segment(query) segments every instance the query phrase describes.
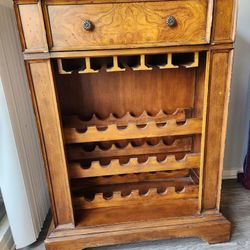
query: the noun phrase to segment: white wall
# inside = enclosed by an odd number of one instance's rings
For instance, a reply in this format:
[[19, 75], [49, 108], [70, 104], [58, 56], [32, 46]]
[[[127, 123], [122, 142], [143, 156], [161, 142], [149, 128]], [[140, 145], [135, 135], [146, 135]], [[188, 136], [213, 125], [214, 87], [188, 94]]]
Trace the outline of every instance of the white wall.
[[21, 50], [12, 0], [0, 0], [0, 104], [0, 183], [3, 197], [9, 222], [17, 248], [23, 247], [35, 241], [39, 234], [50, 205], [49, 201], [42, 157], [31, 99]]
[[231, 175], [242, 169], [243, 163], [247, 148], [248, 126], [250, 118], [250, 0], [239, 0], [239, 7], [238, 18], [237, 33], [233, 72], [233, 78], [231, 90], [229, 117], [225, 158], [224, 176]]
[[9, 221], [12, 226], [11, 228], [17, 247], [23, 247], [27, 245], [20, 242], [31, 243], [35, 241], [36, 237], [33, 228], [33, 224], [31, 211], [29, 207], [29, 203], [26, 191], [25, 186], [23, 175], [18, 154], [10, 118], [2, 84], [1, 77], [0, 80], [0, 139], [0, 157], [1, 161], [0, 176], [0, 184], [3, 197]]

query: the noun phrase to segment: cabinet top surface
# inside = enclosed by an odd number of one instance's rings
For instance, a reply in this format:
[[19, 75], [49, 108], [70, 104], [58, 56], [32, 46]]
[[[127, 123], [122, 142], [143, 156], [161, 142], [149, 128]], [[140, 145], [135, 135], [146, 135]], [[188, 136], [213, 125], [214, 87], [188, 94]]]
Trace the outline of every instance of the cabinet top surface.
[[[72, 4], [91, 3], [99, 3], [114, 2], [112, 3], [121, 2], [152, 2], [156, 1], [167, 2], [175, 1], [173, 0], [12, 0], [15, 2], [21, 4], [29, 4], [41, 2], [47, 4]], [[191, 1], [189, 2], [197, 1], [206, 2], [210, 1], [212, 2], [213, 0], [174, 0], [180, 2], [181, 1]]]

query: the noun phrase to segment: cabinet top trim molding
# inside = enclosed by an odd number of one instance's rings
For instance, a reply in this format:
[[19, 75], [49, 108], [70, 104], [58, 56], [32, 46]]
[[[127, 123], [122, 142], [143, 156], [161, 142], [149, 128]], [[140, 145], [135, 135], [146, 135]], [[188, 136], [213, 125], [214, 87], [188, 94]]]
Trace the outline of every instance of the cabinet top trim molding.
[[[175, 1], [173, 0], [13, 0], [13, 2], [20, 4], [31, 4], [40, 2], [44, 4], [54, 5], [52, 4], [59, 5], [66, 5], [79, 4], [92, 3], [90, 4], [99, 3], [111, 3], [109, 2], [118, 3], [125, 2], [129, 3], [138, 2], [158, 2], [156, 1], [166, 2]], [[191, 1], [189, 2], [196, 1], [196, 0], [179, 0], [179, 2], [182, 1]], [[206, 0], [204, 1], [208, 1], [213, 2], [213, 0]], [[197, 0], [203, 2], [204, 0]]]

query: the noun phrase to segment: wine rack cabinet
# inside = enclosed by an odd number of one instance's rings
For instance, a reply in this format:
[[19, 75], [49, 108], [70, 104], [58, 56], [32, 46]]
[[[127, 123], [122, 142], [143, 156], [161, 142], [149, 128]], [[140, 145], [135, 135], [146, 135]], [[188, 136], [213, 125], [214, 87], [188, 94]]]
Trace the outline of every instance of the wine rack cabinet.
[[225, 242], [230, 239], [230, 224], [219, 211], [220, 205], [220, 193], [231, 69], [235, 30], [236, 0], [204, 0], [163, 1], [153, 0], [123, 1], [101, 0], [15, 0], [14, 3], [24, 57], [44, 158], [51, 200], [53, 219], [45, 244], [47, 250], [80, 250], [85, 248], [149, 240], [197, 236], [211, 243]]

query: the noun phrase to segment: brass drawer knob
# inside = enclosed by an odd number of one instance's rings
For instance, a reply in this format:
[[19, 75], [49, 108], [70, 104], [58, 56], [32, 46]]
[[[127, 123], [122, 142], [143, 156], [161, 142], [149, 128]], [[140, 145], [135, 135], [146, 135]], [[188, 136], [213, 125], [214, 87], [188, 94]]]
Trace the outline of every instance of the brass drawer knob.
[[86, 31], [90, 31], [94, 29], [94, 27], [93, 23], [89, 20], [84, 20], [83, 23], [83, 27]]
[[174, 16], [168, 16], [166, 19], [166, 23], [169, 27], [173, 27], [177, 25], [177, 21]]

